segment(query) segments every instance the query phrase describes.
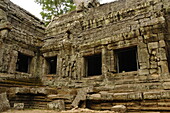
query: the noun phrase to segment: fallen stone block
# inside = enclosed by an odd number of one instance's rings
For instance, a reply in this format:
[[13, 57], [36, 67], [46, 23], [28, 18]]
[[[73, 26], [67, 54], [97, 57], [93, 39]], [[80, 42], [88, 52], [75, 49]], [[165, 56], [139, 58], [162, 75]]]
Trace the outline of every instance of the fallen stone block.
[[93, 92], [93, 87], [88, 87], [80, 89], [79, 89], [77, 94], [71, 105], [74, 107], [77, 107], [78, 106], [80, 101], [82, 101], [86, 100], [87, 96], [87, 93]]
[[116, 105], [115, 107], [114, 105], [111, 109], [111, 111], [114, 111], [120, 113], [125, 113], [127, 109], [126, 106], [122, 105]]
[[48, 109], [53, 110], [55, 110], [60, 111], [65, 110], [65, 105], [64, 100], [56, 100], [47, 104]]
[[14, 109], [19, 110], [23, 110], [24, 108], [24, 103], [14, 103]]

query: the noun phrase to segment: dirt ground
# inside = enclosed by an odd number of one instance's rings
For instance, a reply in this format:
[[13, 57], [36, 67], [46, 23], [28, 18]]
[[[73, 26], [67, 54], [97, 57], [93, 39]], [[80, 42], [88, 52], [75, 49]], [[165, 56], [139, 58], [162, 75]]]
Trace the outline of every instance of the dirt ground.
[[78, 109], [74, 110], [64, 111], [58, 112], [54, 110], [37, 110], [33, 109], [35, 110], [9, 110], [5, 112], [2, 113], [115, 113], [117, 112], [109, 111], [95, 111], [87, 109]]
[[2, 113], [59, 113], [59, 112], [52, 110], [9, 110], [5, 112]]

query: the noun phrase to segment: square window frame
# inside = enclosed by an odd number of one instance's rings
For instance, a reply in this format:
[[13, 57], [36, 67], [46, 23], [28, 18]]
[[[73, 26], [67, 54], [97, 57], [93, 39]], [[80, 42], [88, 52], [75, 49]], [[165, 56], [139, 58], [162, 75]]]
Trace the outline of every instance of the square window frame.
[[[96, 53], [96, 54], [85, 56], [84, 55], [84, 60], [85, 64], [84, 62], [85, 74], [84, 72], [86, 78], [87, 77], [98, 76], [102, 75], [102, 53]], [[89, 63], [88, 65], [88, 59], [91, 57], [96, 57], [94, 56], [100, 57], [100, 73], [99, 71], [100, 74], [89, 75], [88, 69], [89, 65], [88, 67]]]
[[[31, 66], [31, 62], [33, 58], [33, 56], [27, 55], [26, 54], [20, 52], [18, 52], [17, 62], [16, 62], [16, 72], [27, 73], [30, 74], [30, 66]], [[27, 69], [25, 69], [26, 71], [22, 71], [22, 69], [17, 69], [17, 67], [21, 67], [19, 65], [20, 62], [19, 62], [19, 59], [22, 59], [22, 57], [21, 58], [19, 58], [20, 56], [27, 57], [27, 64], [29, 64], [27, 65]], [[22, 64], [22, 63], [21, 64]], [[22, 66], [21, 66], [22, 67]]]
[[123, 71], [121, 72], [120, 69], [119, 64], [120, 66], [119, 61], [121, 59], [118, 58], [118, 54], [125, 51], [135, 50], [136, 58], [136, 70], [129, 71], [125, 71], [126, 72], [130, 72], [137, 71], [141, 68], [139, 66], [138, 53], [138, 47], [136, 46], [132, 46], [130, 47], [122, 48], [114, 50], [113, 49], [114, 53], [115, 57], [114, 55], [115, 59], [115, 69], [117, 72], [116, 73], [122, 73]]

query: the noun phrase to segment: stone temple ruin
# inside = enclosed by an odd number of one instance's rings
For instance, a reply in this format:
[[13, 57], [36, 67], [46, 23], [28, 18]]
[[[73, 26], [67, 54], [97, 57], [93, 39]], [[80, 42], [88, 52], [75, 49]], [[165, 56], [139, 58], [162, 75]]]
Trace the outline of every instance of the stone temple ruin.
[[[159, 111], [166, 112], [170, 111], [170, 75], [169, 71], [170, 67], [170, 0], [121, 0], [106, 4], [80, 11], [74, 11], [54, 18], [47, 27], [38, 19], [28, 12], [8, 0], [1, 0], [0, 3], [0, 98], [5, 96], [4, 102], [9, 103], [11, 108], [25, 109], [29, 108], [40, 109], [45, 109], [68, 110], [76, 107], [93, 109], [94, 110], [113, 110], [113, 106], [120, 105], [126, 106], [127, 112], [155, 112]], [[1, 105], [5, 105], [1, 99], [0, 101], [1, 111], [9, 108], [8, 103], [3, 109]]]

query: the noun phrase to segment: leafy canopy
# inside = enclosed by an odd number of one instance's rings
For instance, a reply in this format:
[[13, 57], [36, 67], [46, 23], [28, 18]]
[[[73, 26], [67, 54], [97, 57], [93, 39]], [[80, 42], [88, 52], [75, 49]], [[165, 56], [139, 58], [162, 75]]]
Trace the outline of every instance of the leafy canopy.
[[58, 15], [63, 14], [69, 11], [71, 11], [75, 9], [75, 4], [74, 6], [73, 0], [36, 0], [34, 1], [42, 6], [42, 12], [40, 13], [44, 21], [46, 21], [47, 25], [51, 19], [52, 15]]

